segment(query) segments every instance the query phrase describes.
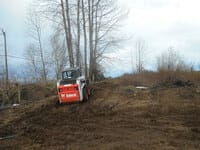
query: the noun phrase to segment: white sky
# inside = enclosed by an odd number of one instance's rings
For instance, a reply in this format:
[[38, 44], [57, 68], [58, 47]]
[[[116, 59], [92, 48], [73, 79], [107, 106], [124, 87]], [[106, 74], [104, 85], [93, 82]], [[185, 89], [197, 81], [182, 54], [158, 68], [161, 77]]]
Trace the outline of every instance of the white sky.
[[[7, 37], [7, 41], [8, 53], [10, 55], [15, 55], [21, 57], [23, 57], [24, 49], [26, 46], [26, 37], [27, 39], [26, 33], [25, 20], [27, 8], [31, 0], [0, 0], [0, 29], [2, 29], [3, 28], [6, 33]], [[0, 54], [4, 54], [3, 46], [3, 38], [0, 32]], [[18, 59], [10, 59], [9, 57], [11, 63], [23, 63], [22, 60]], [[0, 59], [2, 58], [1, 56]], [[1, 64], [1, 60], [0, 62]]]
[[[130, 54], [133, 49], [134, 51], [134, 41], [139, 37], [145, 40], [147, 46], [146, 49], [145, 63], [147, 68], [152, 69], [155, 67], [156, 57], [163, 51], [167, 50], [169, 46], [172, 46], [183, 55], [185, 59], [190, 63], [200, 64], [199, 58], [200, 54], [200, 0], [119, 0], [120, 6], [124, 8], [130, 10], [126, 20], [123, 22], [122, 32], [127, 35], [132, 36], [132, 39], [124, 43], [126, 45], [121, 50], [112, 54], [108, 55], [117, 58], [107, 70], [113, 69], [106, 74], [110, 75], [119, 74], [126, 72], [130, 72], [131, 68], [130, 61], [131, 61]], [[8, 43], [9, 53], [13, 55], [17, 52], [16, 55], [23, 56], [23, 52], [26, 45], [26, 38], [24, 22], [26, 10], [28, 4], [32, 0], [0, 0], [0, 26], [6, 30]], [[0, 38], [0, 55], [3, 51], [2, 45], [2, 41]]]
[[200, 64], [199, 58], [200, 54], [200, 0], [119, 0], [121, 6], [129, 10], [128, 19], [124, 22], [125, 26], [122, 28], [122, 32], [126, 33], [130, 33], [133, 37], [130, 41], [126, 42], [124, 50], [119, 52], [118, 54], [108, 54], [111, 56], [120, 57], [125, 59], [123, 67], [122, 66], [121, 60], [112, 68], [118, 70], [121, 68], [121, 72], [131, 72], [131, 55], [134, 54], [134, 42], [139, 38], [145, 39], [146, 49], [144, 58], [145, 60], [145, 67], [149, 69], [155, 69], [156, 57], [160, 55], [163, 51], [167, 51], [168, 47], [173, 46], [187, 62], [187, 63], [196, 65]]

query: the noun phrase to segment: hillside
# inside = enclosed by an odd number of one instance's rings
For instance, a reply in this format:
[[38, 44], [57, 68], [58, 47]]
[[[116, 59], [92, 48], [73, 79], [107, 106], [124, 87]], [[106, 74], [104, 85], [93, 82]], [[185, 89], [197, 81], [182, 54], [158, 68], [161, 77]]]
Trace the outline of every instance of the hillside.
[[[29, 103], [25, 103], [15, 108], [0, 111], [0, 137], [7, 137], [9, 138], [0, 140], [0, 149], [22, 149], [26, 150], [35, 149], [62, 150], [69, 149], [77, 150], [103, 149], [133, 149], [137, 150], [150, 149], [158, 150], [187, 149], [196, 150], [200, 149], [200, 87], [195, 85], [177, 87], [179, 86], [167, 87], [158, 86], [156, 87], [150, 87], [144, 90], [137, 89], [127, 81], [120, 79], [112, 79], [93, 84], [93, 94], [87, 102], [83, 103], [69, 104], [60, 106], [56, 105], [57, 95], [47, 95], [46, 98]], [[31, 96], [28, 98], [31, 100]]]

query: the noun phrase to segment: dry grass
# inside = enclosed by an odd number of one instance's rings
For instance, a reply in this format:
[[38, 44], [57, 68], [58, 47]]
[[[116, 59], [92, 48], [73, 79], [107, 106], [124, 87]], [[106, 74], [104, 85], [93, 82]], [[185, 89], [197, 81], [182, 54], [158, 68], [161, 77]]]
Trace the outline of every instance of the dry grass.
[[[121, 77], [119, 77], [118, 82], [123, 85], [135, 85], [133, 86], [142, 85], [151, 87], [154, 86], [169, 86], [176, 85], [177, 81], [183, 82], [183, 84], [188, 82], [192, 82], [194, 84], [199, 85], [200, 83], [200, 72], [181, 72], [175, 71], [177, 72], [170, 72], [165, 71], [161, 72], [146, 72], [138, 74], [126, 74]], [[188, 83], [189, 84], [191, 83]]]
[[[28, 84], [20, 85], [21, 98], [21, 102], [23, 103], [35, 101], [43, 99], [51, 96], [56, 94], [56, 83], [54, 82], [49, 82], [48, 84], [40, 83]], [[0, 89], [0, 107], [1, 105], [3, 106], [10, 105], [16, 103], [18, 103], [18, 84], [14, 83], [10, 83], [7, 89], [6, 90], [5, 86], [1, 88]]]

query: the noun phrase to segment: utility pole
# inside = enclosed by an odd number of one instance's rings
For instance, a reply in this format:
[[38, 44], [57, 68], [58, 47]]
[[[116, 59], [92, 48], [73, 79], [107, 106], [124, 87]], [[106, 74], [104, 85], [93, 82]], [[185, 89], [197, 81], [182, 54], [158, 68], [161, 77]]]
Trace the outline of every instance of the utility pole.
[[5, 61], [6, 75], [6, 89], [8, 86], [8, 68], [7, 55], [7, 48], [6, 37], [6, 33], [2, 28], [2, 31], [4, 39], [4, 43], [5, 57]]

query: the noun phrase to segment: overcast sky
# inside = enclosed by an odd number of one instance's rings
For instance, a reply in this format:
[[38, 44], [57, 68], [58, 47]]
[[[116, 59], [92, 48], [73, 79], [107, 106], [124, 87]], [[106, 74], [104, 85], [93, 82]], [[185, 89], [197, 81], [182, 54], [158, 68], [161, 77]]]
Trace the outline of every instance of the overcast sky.
[[[107, 68], [107, 75], [116, 75], [131, 71], [131, 54], [134, 49], [134, 41], [139, 38], [145, 40], [146, 46], [145, 67], [149, 69], [155, 69], [156, 57], [161, 54], [162, 51], [166, 51], [168, 47], [173, 46], [185, 59], [189, 63], [200, 64], [199, 58], [200, 56], [200, 12], [200, 0], [119, 0], [120, 6], [129, 11], [128, 17], [124, 20], [121, 32], [133, 38], [124, 43], [124, 47], [119, 51], [108, 55], [116, 58], [114, 62], [109, 66], [109, 72]], [[15, 55], [23, 58], [23, 51], [27, 44], [26, 31], [24, 22], [26, 10], [28, 5], [31, 0], [0, 0], [0, 28], [4, 28], [7, 34], [7, 38], [9, 53], [11, 55]], [[3, 40], [1, 37], [0, 42], [0, 55], [3, 54]], [[22, 60], [15, 60], [15, 63], [23, 63]]]
[[[7, 39], [8, 55], [15, 55], [21, 57], [23, 57], [24, 50], [26, 46], [27, 42], [27, 38], [25, 22], [26, 12], [30, 2], [32, 1], [30, 0], [0, 0], [0, 29], [2, 29], [3, 28], [7, 35]], [[9, 58], [10, 65], [20, 63], [18, 64], [24, 63], [24, 60], [20, 59], [17, 59]], [[4, 55], [3, 42], [3, 37], [1, 31], [0, 33], [0, 55]], [[2, 60], [1, 60], [0, 60], [0, 63], [2, 63]], [[1, 56], [0, 59], [2, 58]]]

